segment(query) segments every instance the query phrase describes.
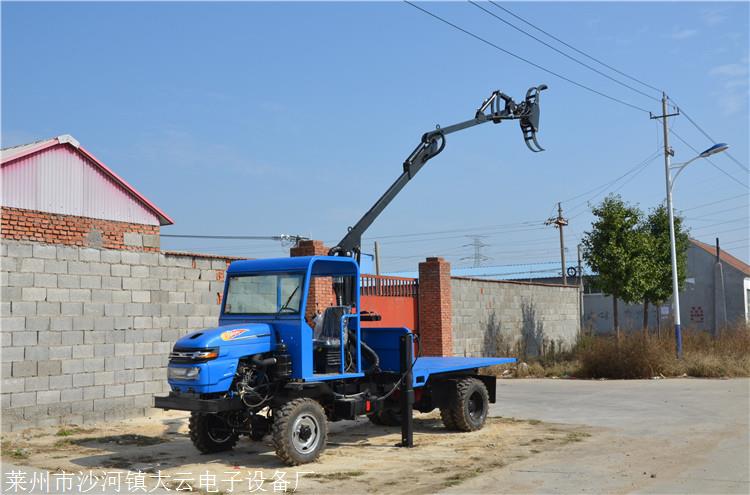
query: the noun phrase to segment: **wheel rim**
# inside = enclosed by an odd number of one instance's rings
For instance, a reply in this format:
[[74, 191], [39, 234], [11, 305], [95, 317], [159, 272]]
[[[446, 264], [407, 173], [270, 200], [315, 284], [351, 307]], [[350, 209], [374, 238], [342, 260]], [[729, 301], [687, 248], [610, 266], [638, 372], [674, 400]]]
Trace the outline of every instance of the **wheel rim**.
[[233, 430], [228, 425], [224, 419], [216, 415], [209, 415], [207, 418], [207, 422], [206, 433], [211, 440], [216, 443], [224, 443], [230, 440], [233, 434]]
[[484, 414], [484, 403], [482, 395], [478, 391], [474, 391], [469, 398], [468, 403], [468, 413], [472, 420], [476, 421], [480, 421]]
[[293, 446], [298, 453], [305, 454], [314, 451], [318, 445], [321, 436], [320, 427], [317, 419], [311, 414], [304, 413], [297, 417], [293, 424], [292, 433], [292, 442]]

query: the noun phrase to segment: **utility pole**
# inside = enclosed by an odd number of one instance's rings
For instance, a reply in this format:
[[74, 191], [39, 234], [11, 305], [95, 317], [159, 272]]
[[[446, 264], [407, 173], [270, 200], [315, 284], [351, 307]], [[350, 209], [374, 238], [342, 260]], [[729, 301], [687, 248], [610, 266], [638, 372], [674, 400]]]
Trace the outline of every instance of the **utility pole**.
[[568, 225], [568, 220], [562, 216], [561, 202], [558, 202], [558, 213], [557, 217], [551, 218], [546, 221], [544, 225], [555, 225], [559, 229], [560, 243], [561, 261], [563, 285], [567, 285], [567, 279], [565, 253], [563, 227]]
[[582, 245], [578, 243], [577, 248], [577, 270], [579, 289], [579, 298], [580, 328], [583, 328], [584, 320], [584, 290], [582, 274]]
[[667, 114], [667, 97], [665, 92], [662, 96], [662, 115], [650, 115], [651, 119], [662, 119], [665, 172], [666, 182], [667, 206], [669, 219], [671, 260], [673, 291], [673, 314], [675, 335], [676, 355], [678, 359], [682, 359], [682, 339], [680, 317], [679, 291], [675, 235], [674, 222], [674, 214], [672, 202], [672, 192], [671, 159], [675, 152], [669, 147], [669, 134], [668, 117], [679, 115], [679, 111], [672, 114]]

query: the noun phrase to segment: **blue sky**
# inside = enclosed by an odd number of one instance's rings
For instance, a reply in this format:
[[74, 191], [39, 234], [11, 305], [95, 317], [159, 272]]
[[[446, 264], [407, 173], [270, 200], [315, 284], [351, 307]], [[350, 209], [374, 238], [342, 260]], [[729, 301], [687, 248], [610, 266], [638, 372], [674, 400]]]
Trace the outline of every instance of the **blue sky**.
[[[457, 266], [470, 264], [472, 235], [483, 235], [488, 265], [552, 261], [559, 258], [557, 231], [542, 224], [560, 200], [571, 222], [566, 234], [570, 257], [591, 220], [587, 205], [614, 190], [646, 210], [664, 199], [664, 165], [660, 156], [641, 168], [633, 168], [657, 152], [659, 131], [646, 113], [604, 99], [489, 47], [403, 3], [2, 3], [2, 145], [8, 146], [69, 132], [176, 220], [162, 233], [265, 235], [296, 232], [335, 244], [400, 173], [402, 162], [426, 130], [471, 118], [482, 99], [498, 88], [520, 100], [529, 86], [545, 83], [551, 88], [543, 94], [540, 142], [548, 151], [536, 154], [527, 151], [516, 123], [488, 124], [449, 136], [446, 150], [428, 164], [369, 230], [364, 249], [379, 237], [386, 270], [411, 270], [424, 255], [443, 255]], [[716, 140], [730, 143], [733, 157], [748, 167], [748, 3], [533, 3], [503, 3], [513, 12], [618, 69], [665, 90]], [[739, 184], [701, 159], [682, 174], [675, 188], [675, 206], [683, 211], [695, 237], [711, 243], [718, 234], [727, 250], [748, 260], [748, 173], [724, 155], [712, 160]], [[468, 3], [419, 3], [423, 7], [503, 47], [578, 82], [648, 110], [659, 111], [659, 103], [593, 73], [510, 28]], [[271, 241], [164, 240], [163, 247], [246, 256], [283, 256], [287, 249]], [[701, 151], [711, 143], [684, 116], [673, 120], [673, 130]], [[686, 145], [672, 138], [678, 162], [695, 155]], [[488, 4], [481, 4], [498, 15], [514, 20]], [[659, 93], [623, 80], [658, 98]], [[631, 169], [621, 181], [608, 184]]]

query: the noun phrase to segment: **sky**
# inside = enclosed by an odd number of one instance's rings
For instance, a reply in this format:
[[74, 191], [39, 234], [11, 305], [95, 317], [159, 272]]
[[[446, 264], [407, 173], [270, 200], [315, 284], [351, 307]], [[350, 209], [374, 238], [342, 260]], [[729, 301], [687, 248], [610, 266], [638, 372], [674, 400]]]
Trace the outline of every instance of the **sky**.
[[[360, 3], [1, 3], [2, 22], [2, 147], [69, 134], [176, 220], [162, 234], [241, 235], [301, 234], [334, 245], [399, 175], [404, 161], [425, 131], [472, 118], [482, 100], [498, 89], [521, 101], [528, 88], [545, 82], [550, 88], [542, 93], [539, 142], [547, 151], [532, 154], [524, 145], [518, 123], [486, 124], [448, 136], [445, 150], [424, 167], [366, 233], [362, 249], [371, 252], [374, 239], [379, 241], [384, 271], [410, 271], [426, 256], [443, 256], [456, 267], [472, 266], [476, 235], [487, 266], [551, 262], [560, 257], [558, 231], [545, 223], [560, 201], [570, 225], [564, 231], [568, 259], [575, 258], [576, 245], [592, 223], [590, 207], [612, 191], [647, 211], [665, 200], [665, 180], [659, 123], [647, 112], [660, 113], [660, 93], [629, 79], [560, 44], [487, 2], [480, 6], [645, 95], [607, 79], [530, 38], [468, 2], [417, 3], [417, 5], [494, 44], [497, 49], [402, 2]], [[500, 5], [570, 45], [632, 77], [662, 90], [714, 140], [729, 143], [731, 155], [693, 162], [675, 182], [674, 202], [694, 237], [712, 244], [717, 236], [726, 250], [747, 261], [749, 257], [748, 152], [748, 81], [749, 3], [511, 2]], [[285, 256], [289, 248], [276, 241], [233, 241], [162, 238], [162, 248], [252, 257]], [[683, 115], [669, 119], [673, 131], [700, 152], [713, 143]], [[671, 134], [675, 163], [688, 160], [697, 154]], [[540, 67], [522, 61], [498, 49], [515, 53]]]

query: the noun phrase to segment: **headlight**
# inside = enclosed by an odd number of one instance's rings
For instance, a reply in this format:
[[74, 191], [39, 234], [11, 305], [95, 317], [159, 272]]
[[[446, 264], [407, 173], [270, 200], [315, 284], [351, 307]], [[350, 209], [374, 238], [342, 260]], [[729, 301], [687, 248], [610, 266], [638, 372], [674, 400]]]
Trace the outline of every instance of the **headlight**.
[[168, 369], [168, 379], [177, 380], [195, 380], [199, 378], [200, 372], [200, 367], [173, 367], [169, 366]]

